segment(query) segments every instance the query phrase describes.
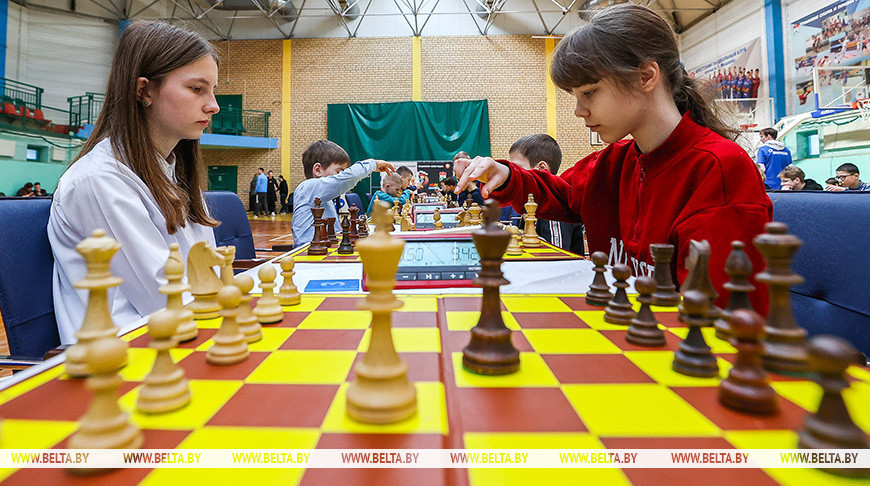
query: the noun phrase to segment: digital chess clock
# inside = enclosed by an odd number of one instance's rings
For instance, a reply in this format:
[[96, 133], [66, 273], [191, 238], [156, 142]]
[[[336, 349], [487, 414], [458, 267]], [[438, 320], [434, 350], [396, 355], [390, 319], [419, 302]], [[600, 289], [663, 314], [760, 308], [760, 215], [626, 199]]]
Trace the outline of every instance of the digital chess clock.
[[[435, 228], [434, 210], [417, 210], [414, 215], [415, 229], [418, 230], [431, 230]], [[457, 216], [462, 210], [459, 208], [453, 208], [449, 209], [438, 209], [441, 217], [442, 228], [454, 228], [458, 226], [459, 222]]]
[[479, 255], [469, 234], [449, 235], [404, 238], [405, 245], [396, 276], [397, 283], [396, 288], [433, 288], [470, 287], [480, 268]]

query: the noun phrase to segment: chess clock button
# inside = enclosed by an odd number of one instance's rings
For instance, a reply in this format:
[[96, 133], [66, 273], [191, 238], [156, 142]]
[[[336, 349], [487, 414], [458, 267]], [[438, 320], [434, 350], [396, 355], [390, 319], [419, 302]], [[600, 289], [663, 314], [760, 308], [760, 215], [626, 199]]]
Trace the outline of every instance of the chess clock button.
[[440, 277], [440, 273], [417, 273], [419, 281], [420, 280], [438, 280]]
[[396, 276], [396, 280], [400, 281], [404, 281], [417, 280], [417, 274], [415, 273], [397, 273]]

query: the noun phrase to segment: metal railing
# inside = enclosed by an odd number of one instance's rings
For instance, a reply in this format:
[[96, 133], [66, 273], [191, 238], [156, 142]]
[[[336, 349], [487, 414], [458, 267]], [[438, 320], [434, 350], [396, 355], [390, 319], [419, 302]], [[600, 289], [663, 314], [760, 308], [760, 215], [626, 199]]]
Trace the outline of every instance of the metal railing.
[[263, 137], [268, 137], [269, 133], [268, 124], [271, 112], [251, 110], [240, 110], [229, 107], [223, 107], [220, 112], [212, 116], [211, 123], [206, 131], [215, 134], [238, 135], [242, 136]]
[[44, 89], [39, 87], [10, 79], [0, 77], [0, 87], [2, 87], [2, 102], [8, 102], [21, 107], [25, 107], [29, 109], [41, 109], [42, 105], [42, 96]]
[[105, 99], [105, 95], [100, 93], [87, 92], [87, 94], [68, 98], [70, 125], [77, 126], [81, 126], [87, 124], [94, 124], [103, 106]]

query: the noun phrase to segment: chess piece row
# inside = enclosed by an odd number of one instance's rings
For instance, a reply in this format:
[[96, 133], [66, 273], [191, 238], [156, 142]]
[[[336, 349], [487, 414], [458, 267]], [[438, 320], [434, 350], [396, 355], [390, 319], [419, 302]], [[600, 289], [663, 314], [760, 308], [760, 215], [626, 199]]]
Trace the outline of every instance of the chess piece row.
[[314, 230], [313, 238], [307, 251], [307, 255], [326, 255], [330, 247], [334, 245], [339, 245], [338, 253], [343, 254], [353, 253], [352, 246], [357, 240], [368, 236], [368, 225], [365, 214], [357, 216], [360, 211], [355, 204], [348, 209], [349, 215], [345, 215], [341, 223], [342, 233], [341, 243], [335, 233], [335, 218], [322, 218], [325, 208], [321, 206], [321, 198], [315, 198], [314, 205], [311, 209], [314, 220], [313, 224]]

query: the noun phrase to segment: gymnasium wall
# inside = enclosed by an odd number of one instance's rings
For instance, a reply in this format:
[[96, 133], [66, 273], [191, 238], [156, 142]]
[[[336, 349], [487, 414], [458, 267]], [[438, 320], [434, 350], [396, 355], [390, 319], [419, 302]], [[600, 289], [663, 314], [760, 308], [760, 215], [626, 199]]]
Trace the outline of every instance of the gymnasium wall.
[[[281, 172], [281, 148], [288, 155], [283, 172], [292, 190], [303, 178], [301, 155], [308, 144], [327, 135], [326, 106], [331, 103], [397, 102], [411, 100], [413, 89], [412, 37], [317, 39], [234, 41], [216, 43], [223, 53], [218, 94], [244, 94], [244, 108], [271, 111], [270, 136], [279, 138], [279, 149], [242, 151], [227, 149], [205, 151], [206, 165], [238, 165], [239, 195], [247, 194], [252, 177], [259, 166]], [[508, 148], [520, 136], [548, 131], [548, 116], [555, 118], [555, 135], [564, 150], [563, 170], [590, 152], [589, 133], [581, 120], [573, 116], [574, 97], [557, 89], [551, 94], [555, 108], [547, 111], [546, 40], [529, 36], [421, 37], [420, 86], [423, 101], [455, 101], [473, 99], [489, 99], [492, 156], [506, 157]], [[289, 76], [290, 110], [288, 127], [282, 127], [280, 120], [283, 76]], [[283, 54], [289, 67], [281, 63], [283, 49], [290, 49]]]

